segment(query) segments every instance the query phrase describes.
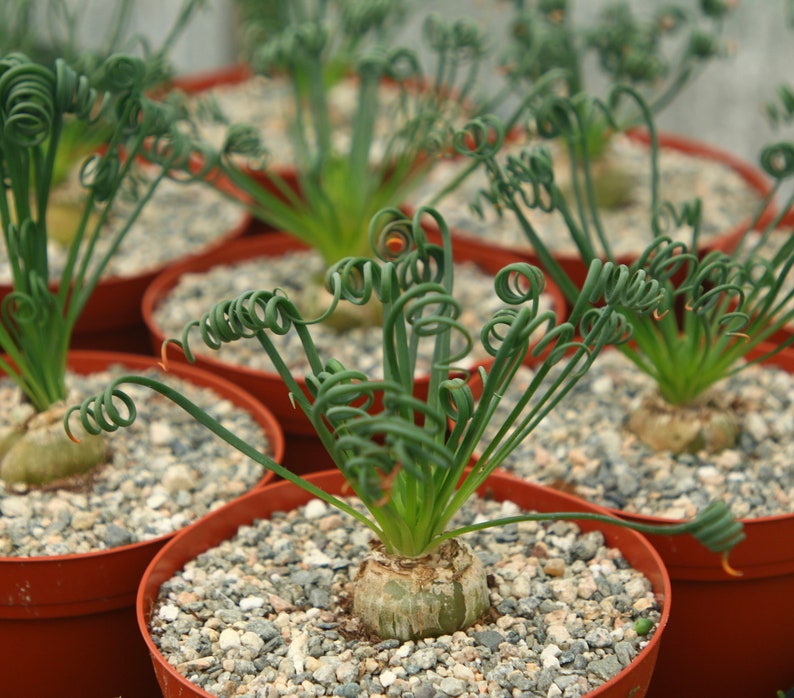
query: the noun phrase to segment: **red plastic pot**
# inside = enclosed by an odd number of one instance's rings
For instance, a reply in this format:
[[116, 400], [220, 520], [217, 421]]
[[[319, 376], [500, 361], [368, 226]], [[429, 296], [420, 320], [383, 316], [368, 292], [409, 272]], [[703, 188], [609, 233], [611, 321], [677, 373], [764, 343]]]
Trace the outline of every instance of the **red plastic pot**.
[[[647, 536], [663, 559], [671, 578], [676, 604], [675, 614], [671, 618], [648, 697], [667, 698], [671, 696], [697, 696], [701, 698], [774, 698], [776, 692], [794, 684], [794, 645], [791, 640], [791, 629], [794, 624], [794, 518], [793, 514], [743, 520], [747, 538], [730, 554], [730, 565], [742, 574], [738, 577], [729, 576], [722, 566], [720, 556], [709, 553], [690, 537]], [[773, 357], [769, 362], [790, 371], [794, 368], [794, 352], [790, 348]], [[612, 511], [616, 515], [632, 521], [662, 523], [664, 519]], [[771, 347], [758, 346], [759, 356]]]
[[[264, 261], [267, 257], [307, 248], [304, 244], [292, 237], [284, 234], [274, 234], [236, 241], [217, 253], [194, 258], [169, 268], [156, 278], [145, 292], [143, 300], [143, 315], [151, 336], [153, 346], [157, 352], [166, 337], [154, 320], [155, 309], [175, 286], [184, 273], [200, 273], [218, 265], [260, 258]], [[274, 412], [288, 435], [314, 436], [314, 431], [306, 416], [291, 404], [287, 388], [277, 373], [261, 371], [225, 362], [203, 353], [196, 355], [196, 364], [241, 385], [245, 385], [251, 393], [266, 402]], [[491, 260], [485, 260], [456, 253], [455, 258], [461, 261], [473, 261], [492, 274], [498, 269]], [[559, 313], [564, 312], [564, 304], [556, 288], [549, 284], [549, 290]], [[418, 395], [424, 390], [426, 396], [427, 382], [417, 382]], [[172, 355], [175, 360], [184, 360], [182, 353], [174, 349]]]
[[[168, 534], [151, 540], [89, 553], [28, 558], [0, 557], [0, 655], [5, 659], [2, 695], [69, 698], [145, 698], [159, 694], [145, 645], [137, 631], [134, 606], [136, 589], [146, 567], [153, 557], [174, 534]], [[187, 365], [172, 365], [171, 370], [175, 376], [212, 389], [251, 414], [267, 433], [277, 461], [283, 457], [284, 442], [280, 427], [270, 411], [242, 389], [208, 373]], [[137, 372], [157, 366], [154, 358], [116, 353], [75, 351], [70, 354], [69, 365], [72, 370], [87, 374], [120, 362]], [[273, 477], [268, 471], [260, 485], [267, 484]]]
[[[291, 483], [281, 481], [249, 494], [215, 512], [177, 536], [157, 554], [145, 572], [138, 593], [136, 606], [139, 629], [147, 645], [164, 698], [209, 698], [210, 694], [190, 682], [169, 665], [152, 641], [148, 630], [152, 612], [160, 587], [191, 559], [235, 534], [238, 528], [278, 511], [290, 510], [308, 501], [313, 497]], [[642, 698], [646, 693], [654, 668], [655, 661], [670, 614], [670, 586], [666, 571], [656, 553], [643, 537], [632, 531], [609, 525], [580, 522], [580, 526], [585, 532], [597, 528], [603, 532], [609, 545], [620, 549], [629, 563], [648, 577], [662, 607], [662, 620], [652, 639], [632, 663], [612, 679], [588, 694], [588, 698]], [[510, 475], [495, 472], [480, 490], [480, 495], [489, 495], [500, 501], [511, 500], [523, 508], [542, 511], [604, 511], [572, 496], [522, 481]], [[338, 470], [310, 474], [309, 480], [326, 491], [341, 495], [344, 480]]]

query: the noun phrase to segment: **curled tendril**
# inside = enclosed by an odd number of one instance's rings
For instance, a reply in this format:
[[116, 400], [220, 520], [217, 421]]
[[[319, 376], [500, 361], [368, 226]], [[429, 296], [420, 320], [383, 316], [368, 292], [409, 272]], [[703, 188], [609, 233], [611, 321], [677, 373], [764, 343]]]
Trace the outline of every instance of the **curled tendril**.
[[47, 314], [46, 305], [39, 300], [32, 294], [19, 291], [14, 291], [4, 297], [0, 306], [4, 327], [8, 327], [41, 324], [47, 321]]
[[426, 245], [420, 249], [416, 249], [402, 259], [397, 268], [397, 274], [401, 288], [406, 289], [421, 283], [430, 283], [441, 284], [449, 271], [445, 269], [444, 258], [444, 250], [438, 246]]
[[386, 57], [387, 61], [385, 66], [386, 70], [385, 75], [399, 84], [403, 84], [412, 81], [420, 83], [423, 76], [423, 72], [420, 61], [415, 52], [405, 48], [396, 48], [389, 51]]
[[342, 7], [341, 24], [347, 34], [358, 37], [371, 31], [376, 31], [382, 28], [395, 13], [393, 0], [358, 0], [351, 2], [344, 3]]
[[108, 58], [103, 64], [101, 73], [97, 79], [97, 84], [100, 89], [116, 94], [132, 92], [139, 92], [143, 86], [146, 74], [146, 66], [143, 60], [135, 56], [123, 54], [118, 54]]
[[439, 53], [452, 53], [461, 58], [474, 58], [481, 55], [484, 49], [484, 37], [478, 26], [472, 21], [468, 19], [445, 20], [438, 13], [431, 13], [426, 19], [423, 25], [423, 33], [430, 48]]
[[553, 311], [546, 311], [538, 314], [536, 309], [524, 307], [519, 310], [515, 308], [503, 308], [496, 312], [492, 317], [482, 328], [480, 334], [480, 341], [485, 351], [492, 356], [496, 356], [500, 350], [514, 357], [523, 357], [529, 347], [530, 338], [545, 327], [543, 331], [544, 337], [554, 328], [556, 317]]
[[[89, 122], [93, 119], [99, 119], [99, 110], [95, 110], [100, 94], [91, 86], [88, 76], [78, 74], [62, 60], [58, 59], [55, 63], [55, 83], [54, 98], [57, 111], [61, 113], [73, 113], [80, 119]], [[91, 112], [96, 112], [93, 118]]]
[[371, 247], [377, 258], [384, 262], [395, 262], [404, 257], [414, 247], [414, 229], [413, 222], [397, 209], [391, 209], [382, 212], [371, 221], [369, 235]]
[[[392, 60], [397, 56], [391, 56], [382, 46], [372, 46], [365, 51], [357, 58], [355, 69], [357, 74], [365, 79], [372, 79], [376, 80], [387, 74], [391, 77], [392, 67]], [[397, 63], [402, 62], [397, 59]]]
[[456, 423], [465, 424], [469, 422], [474, 412], [475, 406], [475, 400], [470, 385], [463, 377], [453, 377], [445, 381], [439, 386], [440, 404], [444, 410], [446, 417]]
[[51, 132], [52, 125], [56, 117], [56, 108], [54, 102], [55, 79], [51, 71], [42, 66], [28, 62], [19, 62], [6, 69], [0, 80], [0, 116], [4, 137], [20, 148], [33, 148], [44, 142]]
[[265, 72], [275, 72], [283, 70], [290, 70], [304, 62], [318, 59], [327, 45], [328, 39], [328, 31], [319, 20], [306, 20], [308, 21], [291, 23], [259, 45], [253, 58], [256, 68]]
[[189, 361], [194, 361], [189, 339], [192, 329], [197, 328], [204, 344], [211, 349], [218, 349], [225, 343], [255, 336], [260, 331], [266, 330], [276, 335], [284, 335], [297, 323], [305, 323], [292, 302], [284, 295], [276, 292], [259, 290], [261, 291], [247, 291], [232, 299], [228, 299], [215, 304], [197, 321], [190, 323], [183, 329], [180, 341], [174, 342], [180, 346]]
[[382, 267], [369, 258], [346, 258], [334, 264], [326, 274], [326, 288], [333, 293], [338, 289], [340, 298], [358, 305], [369, 303], [373, 293], [380, 294], [382, 271]]
[[607, 345], [613, 345], [618, 346], [630, 340], [633, 334], [633, 327], [625, 315], [611, 311], [608, 307], [589, 308], [584, 314], [579, 324], [579, 330], [585, 344], [589, 346], [596, 343], [602, 346]]
[[554, 174], [548, 149], [542, 146], [527, 150], [522, 150], [518, 156], [511, 155], [505, 160], [504, 170], [492, 170], [493, 182], [496, 186], [493, 190], [502, 202], [508, 205], [518, 196], [526, 207], [549, 213], [558, 208], [561, 200], [561, 195], [554, 181]]
[[765, 147], [762, 151], [760, 159], [761, 166], [768, 175], [778, 180], [782, 180], [791, 177], [794, 173], [794, 143], [788, 142], [779, 142]]
[[537, 313], [541, 295], [545, 288], [546, 282], [544, 274], [538, 267], [525, 263], [517, 262], [506, 266], [499, 271], [494, 280], [494, 287], [497, 297], [504, 302], [511, 305], [518, 305], [531, 302], [533, 311]]
[[326, 363], [325, 370], [316, 374], [307, 374], [306, 378], [308, 386], [315, 399], [312, 409], [315, 415], [327, 417], [330, 423], [336, 426], [355, 416], [365, 413], [373, 407], [377, 391], [369, 381], [368, 376], [360, 371], [347, 369], [337, 360], [332, 360]]
[[692, 311], [703, 315], [714, 307], [727, 296], [736, 296], [739, 300], [739, 308], [743, 303], [744, 293], [742, 288], [744, 279], [741, 267], [735, 261], [719, 252], [713, 252], [706, 256], [696, 270], [687, 280], [688, 294], [687, 308]]
[[697, 515], [690, 525], [690, 533], [702, 544], [713, 552], [725, 552], [729, 551], [746, 538], [741, 521], [736, 521], [725, 502], [718, 500], [711, 503]]
[[121, 183], [121, 160], [118, 152], [114, 150], [108, 150], [103, 154], [94, 153], [84, 161], [79, 171], [79, 181], [81, 186], [94, 192], [96, 200], [100, 202], [108, 200], [118, 189]]
[[250, 125], [242, 124], [235, 124], [228, 129], [222, 149], [222, 155], [226, 157], [233, 156], [245, 156], [248, 166], [257, 169], [263, 170], [267, 167], [270, 157], [269, 153], [262, 143], [259, 131]]
[[[436, 291], [425, 291], [423, 286], [417, 286], [405, 295], [406, 300], [405, 315], [406, 321], [413, 326], [416, 335], [424, 337], [430, 337], [452, 329], [458, 330], [464, 337], [467, 333], [465, 329], [461, 323], [457, 321], [461, 310], [460, 304], [450, 295], [440, 290]], [[434, 284], [428, 284], [427, 288], [431, 288]]]
[[571, 101], [562, 97], [552, 96], [543, 101], [539, 106], [535, 114], [535, 127], [539, 136], [550, 140], [576, 132], [576, 124], [579, 119]]
[[[128, 427], [133, 424], [137, 416], [137, 409], [132, 398], [117, 386], [124, 379], [118, 379], [110, 384], [104, 391], [84, 400], [81, 405], [70, 408], [64, 416], [64, 424], [68, 437], [74, 441], [78, 441], [70, 426], [70, 418], [75, 412], [79, 412], [79, 423], [88, 434], [98, 435], [104, 432], [112, 432], [121, 427]], [[123, 408], [123, 412], [119, 407], [119, 403]]]
[[499, 151], [504, 142], [505, 136], [504, 126], [499, 119], [492, 115], [483, 115], [467, 122], [462, 128], [454, 130], [452, 137], [452, 146], [454, 153], [480, 161], [494, 157]]
[[593, 303], [603, 298], [606, 303], [613, 306], [629, 308], [639, 314], [649, 314], [658, 308], [659, 303], [664, 297], [664, 290], [657, 279], [649, 277], [644, 269], [631, 270], [624, 265], [617, 265], [612, 262], [602, 263], [598, 260], [594, 260], [582, 291]]
[[694, 252], [690, 252], [687, 246], [682, 242], [674, 241], [668, 237], [661, 236], [656, 238], [646, 247], [633, 265], [631, 269], [647, 269], [648, 275], [662, 283], [667, 281], [682, 272], [688, 277], [697, 264], [697, 256]]

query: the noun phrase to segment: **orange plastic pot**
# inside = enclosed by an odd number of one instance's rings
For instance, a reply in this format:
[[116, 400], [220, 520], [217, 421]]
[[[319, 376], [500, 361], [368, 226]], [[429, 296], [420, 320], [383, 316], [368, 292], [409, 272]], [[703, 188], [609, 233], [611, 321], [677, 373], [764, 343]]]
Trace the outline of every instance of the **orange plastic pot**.
[[[160, 587], [189, 561], [208, 549], [235, 535], [237, 528], [279, 511], [290, 510], [309, 501], [313, 497], [291, 483], [280, 481], [245, 496], [211, 514], [170, 541], [154, 558], [144, 574], [138, 593], [136, 607], [139, 629], [147, 645], [164, 698], [211, 698], [209, 694], [178, 673], [165, 659], [154, 644], [149, 633], [149, 624]], [[668, 576], [657, 554], [644, 538], [632, 531], [611, 525], [580, 522], [583, 531], [601, 530], [610, 546], [619, 548], [629, 563], [648, 577], [662, 607], [661, 622], [653, 637], [633, 662], [612, 679], [588, 694], [588, 698], [642, 698], [646, 693], [659, 649], [670, 615], [671, 592]], [[489, 495], [499, 501], [510, 500], [527, 509], [542, 511], [573, 511], [588, 512], [605, 511], [569, 495], [522, 481], [508, 474], [494, 473], [480, 489], [480, 495]], [[341, 494], [344, 481], [339, 471], [333, 470], [307, 476], [312, 483], [331, 493]]]
[[[730, 565], [741, 573], [737, 578], [726, 573], [718, 555], [710, 554], [690, 537], [647, 536], [665, 563], [671, 578], [676, 604], [675, 614], [671, 618], [648, 697], [667, 698], [671, 696], [697, 696], [701, 698], [774, 698], [776, 691], [794, 685], [794, 645], [791, 640], [791, 629], [794, 625], [794, 519], [793, 514], [743, 520], [747, 538], [731, 552]], [[773, 357], [769, 362], [790, 371], [794, 368], [794, 351], [788, 349]], [[662, 523], [664, 519], [612, 511], [616, 515], [635, 522]], [[764, 353], [771, 347], [759, 346], [757, 356]]]
[[[137, 630], [134, 605], [137, 587], [145, 569], [155, 555], [174, 534], [169, 534], [154, 539], [97, 552], [28, 558], [0, 557], [0, 653], [6, 667], [2, 681], [2, 695], [69, 698], [146, 698], [159, 694], [146, 647]], [[242, 389], [202, 370], [186, 365], [174, 365], [171, 369], [175, 376], [212, 389], [252, 415], [267, 433], [276, 461], [283, 457], [284, 442], [280, 427], [270, 411]], [[69, 365], [73, 371], [87, 374], [120, 362], [136, 372], [156, 367], [154, 358], [117, 353], [75, 351], [70, 354]], [[273, 478], [269, 471], [259, 485], [265, 485]]]
[[[219, 265], [261, 258], [266, 265], [268, 257], [285, 254], [292, 251], [307, 249], [305, 245], [291, 236], [282, 233], [256, 237], [236, 241], [217, 253], [187, 260], [166, 270], [155, 279], [145, 292], [142, 305], [144, 319], [149, 330], [153, 346], [157, 352], [166, 338], [154, 318], [154, 312], [185, 273], [201, 273]], [[277, 416], [287, 435], [314, 436], [314, 431], [310, 423], [300, 410], [292, 406], [287, 387], [277, 373], [258, 370], [226, 362], [205, 353], [196, 354], [196, 364], [241, 385], [245, 385], [247, 390], [267, 403]], [[491, 274], [504, 264], [496, 265], [491, 261], [456, 253], [455, 258], [460, 261], [472, 261]], [[564, 304], [556, 288], [549, 284], [549, 291], [560, 314], [564, 312]], [[417, 394], [426, 396], [427, 382], [419, 379], [417, 383]], [[175, 360], [185, 361], [184, 355], [172, 347], [168, 353]], [[287, 455], [288, 461], [290, 448], [288, 444]]]

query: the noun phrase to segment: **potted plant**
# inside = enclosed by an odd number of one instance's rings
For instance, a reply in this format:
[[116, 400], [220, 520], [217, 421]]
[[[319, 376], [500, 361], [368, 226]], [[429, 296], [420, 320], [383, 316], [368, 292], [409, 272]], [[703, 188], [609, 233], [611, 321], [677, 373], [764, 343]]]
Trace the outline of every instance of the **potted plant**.
[[[745, 237], [733, 253], [712, 251], [699, 260], [696, 253], [700, 219], [700, 201], [673, 204], [654, 196], [647, 229], [651, 247], [632, 265], [663, 281], [671, 310], [644, 317], [627, 314], [634, 339], [618, 348], [655, 388], [644, 396], [626, 368], [610, 375], [613, 388], [601, 397], [601, 414], [606, 414], [606, 405], [619, 405], [610, 415], [624, 427], [611, 430], [616, 442], [605, 451], [581, 434], [575, 437], [577, 452], [561, 473], [549, 464], [550, 442], [542, 442], [547, 468], [565, 486], [592, 497], [601, 486], [590, 477], [586, 486], [570, 473], [593, 474], [593, 468], [624, 473], [612, 483], [626, 488], [639, 477], [639, 469], [648, 471], [645, 501], [665, 502], [663, 466], [679, 469], [676, 481], [726, 475], [732, 453], [737, 460], [734, 478], [749, 471], [749, 462], [762, 462], [775, 451], [774, 439], [766, 442], [767, 456], [747, 443], [751, 431], [750, 405], [729, 381], [748, 371], [759, 371], [747, 381], [760, 386], [760, 363], [783, 363], [792, 338], [780, 339], [779, 331], [791, 318], [791, 293], [785, 284], [791, 265], [791, 244], [784, 244], [772, 258], [761, 256], [764, 240], [792, 206], [789, 198], [764, 233]], [[744, 577], [734, 579], [723, 573], [715, 560], [704, 558], [698, 551], [663, 538], [652, 538], [671, 571], [674, 586], [688, 612], [671, 621], [671, 634], [677, 638], [659, 658], [664, 667], [656, 689], [664, 696], [685, 686], [676, 669], [693, 652], [705, 658], [712, 649], [713, 625], [703, 634], [698, 627], [713, 612], [712, 597], [732, 607], [731, 620], [718, 628], [722, 638], [738, 632], [744, 619], [757, 618], [761, 599], [778, 618], [791, 583], [792, 563], [790, 556], [778, 554], [773, 541], [791, 537], [792, 516], [784, 509], [757, 517], [743, 516], [749, 539], [734, 558]], [[545, 270], [573, 303], [578, 297], [578, 288], [554, 259], [526, 213], [527, 205], [542, 207], [582, 224], [570, 226], [585, 262], [592, 260], [591, 237], [604, 230], [587, 186], [572, 203], [561, 193], [542, 149], [528, 150], [502, 164], [487, 158], [490, 186], [484, 197], [515, 218], [545, 264]], [[745, 695], [759, 689], [758, 676], [763, 676], [769, 691], [791, 679], [787, 652], [748, 651], [737, 641], [734, 660], [753, 666], [747, 674], [723, 676], [708, 670], [708, 659], [694, 676], [686, 676], [687, 690], [718, 691], [725, 695]], [[762, 153], [761, 165], [774, 182], [770, 200], [791, 177], [792, 145], [783, 141], [770, 146]], [[646, 511], [623, 511], [631, 501], [615, 490], [610, 503], [615, 512], [632, 520], [660, 520]], [[691, 227], [691, 242], [671, 245], [664, 226], [668, 220]], [[537, 477], [537, 470], [525, 454], [510, 465], [530, 477]], [[687, 515], [714, 492], [689, 500]], [[563, 117], [555, 122], [575, 135], [577, 126]], [[577, 401], [570, 407], [580, 413], [584, 405]], [[654, 129], [650, 130], [650, 143], [655, 147]], [[627, 452], [638, 454], [628, 461]], [[785, 436], [778, 447], [785, 448]]]
[[[628, 339], [619, 308], [651, 314], [662, 299], [658, 282], [639, 272], [594, 261], [587, 285], [567, 322], [556, 324], [553, 314], [538, 307], [545, 277], [538, 269], [520, 262], [506, 267], [495, 277], [494, 290], [509, 305], [482, 328], [481, 341], [495, 358], [489, 370], [479, 370], [484, 384], [476, 407], [468, 380], [450, 374], [473, 342], [458, 318], [462, 310], [454, 295], [452, 242], [442, 217], [433, 209], [421, 209], [411, 220], [395, 209], [386, 209], [372, 220], [371, 237], [376, 257], [355, 257], [341, 260], [330, 269], [325, 280], [334, 303], [343, 300], [354, 303], [378, 302], [383, 308], [383, 377], [375, 379], [334, 359], [321, 360], [312, 341], [312, 327], [319, 319], [305, 319], [291, 300], [280, 290], [249, 291], [217, 304], [185, 328], [180, 339], [169, 340], [192, 358], [191, 336], [194, 331], [211, 347], [253, 335], [272, 359], [352, 492], [360, 500], [363, 510], [316, 485], [329, 480], [305, 480], [263, 456], [166, 384], [136, 375], [123, 376], [65, 416], [67, 430], [77, 427], [93, 434], [129, 424], [134, 417], [124, 385], [145, 385], [175, 401], [211, 430], [303, 491], [346, 513], [377, 538], [353, 585], [351, 607], [364, 628], [378, 637], [406, 641], [463, 630], [489, 608], [485, 571], [460, 537], [464, 532], [547, 516], [521, 512], [509, 520], [478, 522], [450, 530], [450, 523], [509, 453], [509, 448], [473, 462], [472, 455], [503, 393], [521, 364], [535, 329], [544, 328], [538, 379], [527, 392], [527, 400], [504, 425], [528, 435], [586, 371], [606, 344]], [[725, 552], [740, 538], [740, 531], [723, 518], [724, 503], [709, 509], [700, 519], [664, 531], [702, 531], [713, 548]], [[282, 333], [296, 332], [313, 369], [306, 378], [309, 394], [305, 394], [273, 340]], [[425, 341], [434, 347], [429, 389], [425, 399], [415, 397], [417, 346]], [[441, 244], [430, 244], [422, 224], [428, 215], [441, 230]], [[160, 658], [161, 686], [167, 691], [175, 673], [164, 669]], [[543, 380], [557, 364], [563, 373], [549, 384]], [[226, 511], [217, 520], [240, 519]], [[525, 410], [532, 394], [540, 403]], [[645, 687], [642, 681], [633, 690], [640, 696]], [[592, 306], [607, 291], [603, 306]], [[598, 512], [584, 516], [600, 520]], [[372, 409], [377, 397], [382, 407]]]
[[[191, 493], [199, 491], [200, 472], [182, 465], [170, 474], [172, 493], [143, 491], [143, 471], [162, 473], [176, 465], [170, 444], [180, 441], [176, 434], [162, 436], [169, 454], [137, 458], [134, 464], [121, 462], [122, 481], [101, 508], [95, 493], [113, 477], [116, 457], [124, 458], [125, 450], [101, 437], [88, 437], [80, 447], [67, 440], [60, 427], [65, 401], [80, 393], [69, 392], [81, 374], [92, 374], [123, 362], [140, 370], [155, 367], [155, 360], [123, 354], [72, 354], [69, 350], [73, 330], [114, 251], [160, 181], [169, 176], [168, 161], [156, 177], [141, 181], [135, 177], [138, 155], [149, 140], [172, 146], [172, 163], [185, 158], [175, 112], [145, 96], [146, 63], [140, 58], [116, 53], [97, 66], [92, 78], [77, 72], [61, 59], [48, 68], [16, 52], [0, 58], [0, 170], [4, 187], [0, 202], [0, 219], [14, 279], [14, 291], [3, 299], [0, 331], [3, 407], [1, 487], [3, 542], [0, 563], [2, 650], [14, 656], [19, 672], [9, 679], [11, 692], [71, 695], [102, 695], [129, 690], [146, 692], [153, 683], [151, 672], [137, 663], [143, 646], [127, 631], [134, 622], [133, 603], [136, 580], [153, 554], [177, 528], [202, 510]], [[75, 234], [71, 237], [69, 262], [59, 278], [52, 278], [47, 251], [47, 235], [56, 156], [65, 124], [73, 120], [98, 125], [107, 136], [104, 149], [90, 152], [79, 171], [85, 194]], [[251, 411], [251, 435], [258, 440], [269, 437], [275, 457], [281, 454], [279, 427], [269, 412], [236, 387], [201, 372], [179, 373], [187, 383], [211, 388], [212, 403], [229, 409], [232, 403]], [[236, 460], [226, 466], [240, 474], [216, 473], [209, 483], [214, 500], [233, 497], [256, 485], [266, 475], [259, 467]], [[95, 256], [97, 239], [111, 208], [124, 189], [137, 183], [136, 203], [108, 251]], [[157, 495], [140, 508], [159, 514], [141, 519], [136, 539], [120, 516], [132, 496]], [[56, 672], [40, 672], [39, 647], [43, 637], [61, 644]], [[87, 534], [70, 555], [63, 539], [81, 531]], [[82, 663], [88, 646], [99, 666], [86, 672]], [[87, 645], [80, 644], [80, 630], [86, 631]], [[188, 514], [169, 509], [172, 502]], [[139, 434], [142, 444], [153, 440]]]
[[[150, 352], [140, 313], [140, 300], [147, 284], [174, 259], [216, 247], [245, 233], [252, 218], [244, 209], [216, 193], [205, 190], [200, 198], [191, 190], [167, 179], [129, 230], [124, 233], [99, 282], [102, 292], [93, 294], [80, 315], [71, 338], [75, 348]], [[118, 3], [104, 16], [88, 3], [70, 4], [61, 0], [51, 3], [26, 0], [0, 7], [3, 32], [0, 36], [0, 55], [21, 51], [39, 65], [50, 68], [58, 56], [78, 73], [95, 79], [106, 58], [117, 53], [140, 54], [146, 64], [143, 85], [149, 91], [168, 80], [172, 71], [168, 57], [175, 42], [186, 29], [200, 4], [195, 0], [185, 0], [170, 30], [157, 48], [142, 36], [130, 34], [130, 16], [134, 5], [128, 0]], [[48, 253], [53, 280], [69, 263], [69, 243], [79, 224], [85, 190], [79, 183], [80, 166], [88, 155], [102, 148], [111, 134], [104, 123], [68, 118], [63, 125], [53, 166], [51, 192], [48, 201]], [[119, 196], [103, 224], [106, 233], [96, 238], [96, 258], [108, 252], [135, 207], [134, 197]], [[9, 271], [0, 275], [0, 297], [5, 297], [13, 288], [10, 265], [3, 252], [0, 266]], [[160, 245], [140, 253], [155, 228], [168, 225], [169, 234]], [[102, 39], [91, 43], [84, 34], [87, 23], [95, 24]], [[42, 25], [41, 18], [47, 10], [53, 19]], [[143, 176], [146, 168], [140, 167], [137, 174]]]
[[[267, 145], [252, 126], [232, 124], [218, 153], [205, 143], [200, 150], [201, 166], [209, 180], [233, 185], [256, 216], [283, 234], [242, 241], [215, 258], [227, 266], [229, 283], [242, 286], [245, 274], [253, 285], [260, 266], [275, 270], [277, 260], [286, 267], [283, 282], [304, 287], [301, 305], [309, 315], [313, 306], [322, 315], [326, 302], [322, 281], [325, 268], [344, 256], [365, 254], [368, 249], [367, 226], [374, 213], [385, 206], [400, 206], [407, 193], [450, 148], [451, 129], [464, 112], [484, 47], [482, 33], [468, 20], [445, 21], [431, 14], [423, 26], [423, 35], [431, 60], [422, 60], [413, 48], [384, 46], [378, 35], [395, 10], [395, 3], [384, 3], [371, 12], [335, 11], [332, 4], [314, 4], [302, 14], [302, 3], [282, 6], [278, 32], [270, 33], [252, 60], [257, 68], [290, 85], [293, 119], [288, 136], [294, 155], [293, 171], [288, 175], [276, 164], [266, 164], [257, 177], [250, 166], [267, 158]], [[288, 390], [273, 367], [251, 364], [229, 351], [209, 358], [214, 368], [249, 385], [263, 385], [261, 394], [275, 395], [285, 410], [276, 412], [293, 442], [287, 450], [290, 461], [313, 431], [310, 424], [288, 401]], [[151, 285], [143, 310], [157, 347], [168, 332], [150, 312], [166, 307], [182, 272], [199, 271], [206, 280], [220, 277], [222, 267], [209, 255], [164, 274]], [[337, 33], [351, 41], [343, 63], [353, 66], [356, 101], [351, 123], [336, 124], [332, 107], [333, 83], [326, 75], [337, 62]], [[365, 307], [339, 307], [324, 325], [340, 334], [370, 327], [372, 342], [378, 344], [378, 306], [372, 303]], [[314, 270], [299, 276], [288, 270], [291, 264]], [[246, 264], [233, 262], [238, 254]], [[476, 255], [461, 260], [477, 262]], [[487, 291], [488, 277], [481, 278]]]
[[[577, 122], [575, 143], [568, 140], [565, 128], [550, 134], [538, 134], [534, 128], [513, 131], [502, 155], [517, 155], [532, 143], [544, 142], [554, 160], [556, 181], [570, 199], [574, 188], [592, 187], [592, 195], [600, 209], [605, 232], [592, 240], [598, 255], [629, 264], [644, 250], [645, 240], [635, 234], [636, 223], [650, 204], [648, 182], [657, 166], [666, 172], [660, 191], [667, 199], [698, 189], [703, 201], [701, 251], [735, 245], [748, 223], [743, 212], [769, 192], [769, 182], [759, 169], [725, 151], [669, 133], [657, 133], [658, 151], [647, 148], [646, 120], [672, 101], [709, 60], [725, 53], [720, 36], [730, 3], [702, 3], [702, 11], [666, 4], [646, 19], [635, 15], [626, 3], [612, 3], [592, 22], [577, 21], [568, 2], [530, 3], [517, 2], [505, 63], [507, 78], [504, 90], [518, 89], [521, 95], [541, 77], [557, 73], [557, 80], [549, 81], [545, 93], [560, 95], [565, 113], [565, 119]], [[458, 216], [448, 213], [448, 222], [462, 235], [462, 243], [483, 255], [505, 248], [537, 265], [540, 261], [527, 239], [490, 211], [481, 223], [468, 215], [467, 203], [478, 188], [487, 186], [482, 172], [454, 192], [451, 199], [459, 206]], [[533, 222], [550, 250], [568, 272], [581, 282], [587, 270], [561, 222], [534, 208]], [[594, 72], [589, 68], [599, 68], [606, 88], [594, 90], [602, 98], [593, 100], [584, 78]], [[642, 108], [632, 99], [613, 100], [618, 84], [630, 87], [646, 97]], [[455, 172], [455, 164], [446, 163], [433, 173], [433, 179], [443, 181]], [[435, 181], [415, 199], [433, 206]], [[585, 160], [591, 175], [588, 185], [584, 180]]]
[[597, 200], [604, 206], [618, 206], [628, 201], [631, 185], [617, 168], [609, 165], [609, 143], [614, 134], [644, 123], [644, 115], [629, 102], [622, 104], [620, 111], [609, 118], [591, 108], [592, 102], [587, 96], [596, 92], [586, 84], [585, 62], [594, 57], [602, 82], [609, 86], [625, 84], [641, 92], [649, 109], [656, 114], [666, 107], [711, 59], [728, 54], [721, 36], [725, 20], [733, 5], [722, 0], [700, 2], [697, 10], [668, 3], [645, 17], [638, 17], [626, 2], [610, 2], [592, 22], [578, 24], [572, 16], [571, 5], [567, 0], [539, 3], [514, 0], [514, 15], [509, 27], [509, 38], [503, 61], [508, 89], [524, 91], [551, 70], [562, 70], [562, 84], [555, 87], [559, 94], [571, 99], [582, 125], [583, 141], [575, 145], [593, 160], [598, 182], [595, 189]]

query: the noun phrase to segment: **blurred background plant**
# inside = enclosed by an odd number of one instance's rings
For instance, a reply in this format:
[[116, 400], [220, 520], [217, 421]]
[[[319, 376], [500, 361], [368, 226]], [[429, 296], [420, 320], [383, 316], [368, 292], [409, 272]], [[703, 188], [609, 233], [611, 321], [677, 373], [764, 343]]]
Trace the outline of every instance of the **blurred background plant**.
[[[250, 62], [256, 72], [289, 84], [288, 133], [292, 154], [289, 171], [269, 161], [268, 145], [252, 127], [233, 123], [233, 115], [225, 115], [207, 100], [198, 111], [201, 116], [231, 124], [221, 158], [213, 174], [231, 181], [255, 216], [277, 229], [293, 235], [318, 251], [328, 265], [345, 256], [368, 253], [367, 229], [370, 218], [381, 208], [400, 205], [437, 158], [449, 153], [448, 129], [467, 114], [467, 103], [478, 76], [478, 67], [486, 49], [485, 37], [475, 24], [465, 19], [445, 20], [433, 13], [426, 18], [420, 33], [401, 46], [389, 41], [390, 29], [404, 19], [407, 4], [399, 1], [373, 3], [341, 0], [330, 2], [242, 3], [241, 8], [250, 25]], [[354, 111], [349, 123], [336, 123], [331, 108], [331, 91], [342, 79], [355, 83]], [[431, 57], [423, 59], [415, 48], [420, 41]]]
[[642, 94], [652, 112], [659, 113], [714, 59], [728, 55], [728, 44], [722, 38], [725, 19], [734, 3], [723, 0], [700, 0], [696, 8], [682, 4], [665, 3], [655, 8], [644, 7], [637, 13], [627, 1], [608, 2], [586, 23], [574, 21], [573, 3], [566, 0], [513, 0], [513, 15], [508, 27], [507, 47], [502, 58], [502, 66], [506, 80], [505, 87], [494, 98], [498, 104], [510, 92], [522, 94], [552, 69], [562, 70], [563, 78], [549, 88], [572, 100], [587, 128], [581, 147], [585, 147], [593, 164], [595, 193], [600, 205], [614, 207], [623, 205], [632, 199], [633, 178], [612, 161], [609, 145], [614, 134], [641, 124], [643, 117], [627, 100], [608, 122], [586, 111], [591, 105], [588, 97], [603, 94], [616, 84], [630, 85]]

